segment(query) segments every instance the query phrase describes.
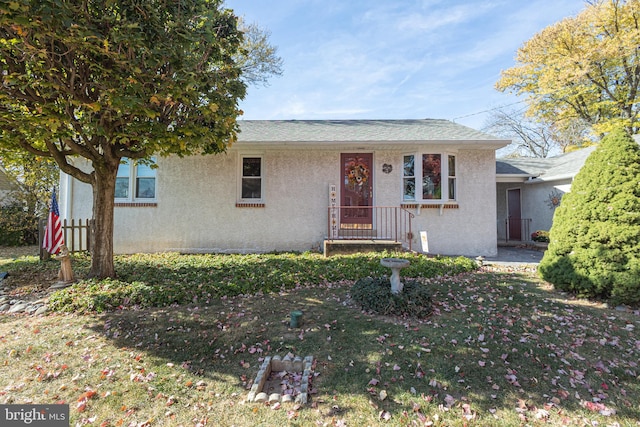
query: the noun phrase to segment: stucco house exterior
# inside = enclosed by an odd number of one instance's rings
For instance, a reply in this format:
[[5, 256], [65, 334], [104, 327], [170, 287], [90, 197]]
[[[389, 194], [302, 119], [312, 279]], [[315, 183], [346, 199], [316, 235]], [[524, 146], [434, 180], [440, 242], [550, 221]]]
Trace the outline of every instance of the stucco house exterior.
[[[114, 247], [116, 253], [175, 251], [184, 252], [253, 252], [321, 250], [326, 240], [361, 238], [376, 240], [397, 239], [405, 248], [437, 254], [493, 256], [497, 253], [495, 151], [510, 142], [446, 120], [332, 120], [240, 121], [239, 139], [223, 154], [180, 158], [176, 156], [156, 159], [157, 169], [129, 163], [121, 165], [116, 184]], [[61, 218], [91, 218], [91, 187], [63, 174], [59, 191]]]
[[555, 210], [561, 201], [562, 195], [570, 191], [572, 181], [584, 164], [588, 156], [595, 150], [597, 146], [592, 146], [550, 158], [526, 158], [498, 159], [496, 163], [497, 209], [497, 226], [499, 242], [514, 241], [531, 241], [531, 233], [539, 230], [550, 231]]

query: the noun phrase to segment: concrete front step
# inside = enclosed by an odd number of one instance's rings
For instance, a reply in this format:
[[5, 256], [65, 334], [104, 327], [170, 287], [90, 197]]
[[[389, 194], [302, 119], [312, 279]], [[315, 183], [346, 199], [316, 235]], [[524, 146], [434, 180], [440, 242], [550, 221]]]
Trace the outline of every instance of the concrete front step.
[[366, 252], [401, 251], [403, 250], [401, 242], [399, 242], [388, 240], [324, 240], [324, 254], [326, 257], [339, 254], [348, 254]]

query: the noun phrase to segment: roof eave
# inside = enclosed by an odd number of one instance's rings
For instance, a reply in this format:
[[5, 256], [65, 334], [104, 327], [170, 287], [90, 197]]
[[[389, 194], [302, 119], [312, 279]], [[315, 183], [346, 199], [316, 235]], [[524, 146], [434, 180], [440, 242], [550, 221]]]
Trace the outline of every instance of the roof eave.
[[406, 140], [395, 141], [385, 140], [359, 140], [337, 141], [247, 141], [238, 140], [231, 147], [253, 148], [331, 148], [361, 146], [365, 148], [374, 147], [379, 147], [399, 149], [403, 147], [413, 147], [421, 145], [438, 145], [463, 147], [465, 149], [487, 149], [496, 150], [509, 145], [510, 141], [506, 140]]
[[527, 184], [534, 184], [546, 182], [551, 182], [563, 180], [571, 180], [573, 179], [575, 175], [573, 174], [561, 174], [563, 175], [547, 176], [549, 177], [541, 176], [527, 181]]
[[535, 177], [533, 175], [517, 174], [496, 174], [496, 183], [518, 183], [527, 182], [531, 180]]

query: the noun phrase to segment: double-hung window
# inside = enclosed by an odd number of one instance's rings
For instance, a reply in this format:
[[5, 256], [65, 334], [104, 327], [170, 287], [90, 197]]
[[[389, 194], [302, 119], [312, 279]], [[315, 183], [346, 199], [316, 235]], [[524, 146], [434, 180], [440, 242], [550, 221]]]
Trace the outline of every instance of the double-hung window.
[[403, 201], [451, 201], [456, 199], [456, 176], [455, 155], [444, 153], [421, 153], [417, 154], [408, 154], [403, 156]]
[[242, 156], [241, 161], [241, 180], [240, 197], [243, 202], [257, 202], [263, 200], [264, 188], [264, 173], [263, 160], [261, 156]]
[[126, 158], [120, 163], [116, 179], [115, 199], [121, 201], [147, 201], [156, 199], [156, 170], [147, 164], [140, 163], [130, 159]]

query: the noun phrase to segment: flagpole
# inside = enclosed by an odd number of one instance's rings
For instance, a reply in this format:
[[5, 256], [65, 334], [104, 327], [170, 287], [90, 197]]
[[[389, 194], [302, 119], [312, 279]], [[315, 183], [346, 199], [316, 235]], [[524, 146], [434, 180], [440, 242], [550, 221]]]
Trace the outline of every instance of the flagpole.
[[50, 208], [43, 240], [41, 247], [45, 249], [48, 254], [53, 255], [53, 257], [61, 262], [61, 267], [58, 276], [58, 282], [50, 287], [53, 289], [60, 289], [71, 285], [75, 281], [71, 263], [70, 253], [65, 244], [58, 203], [56, 197], [56, 188], [53, 186]]
[[58, 204], [56, 197], [56, 190], [53, 186], [51, 201], [49, 209], [42, 247], [50, 254], [54, 255], [58, 253], [61, 247], [64, 243], [63, 233]]

